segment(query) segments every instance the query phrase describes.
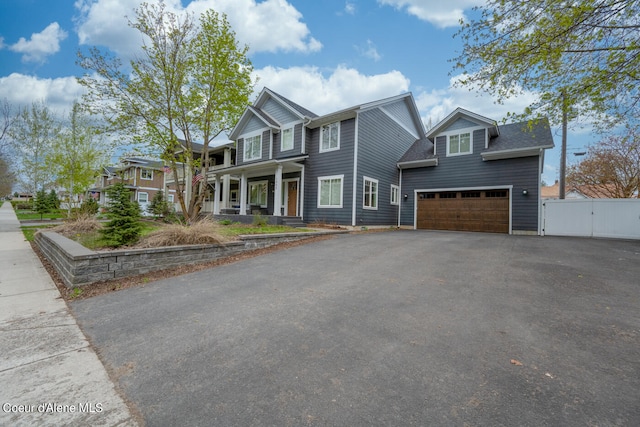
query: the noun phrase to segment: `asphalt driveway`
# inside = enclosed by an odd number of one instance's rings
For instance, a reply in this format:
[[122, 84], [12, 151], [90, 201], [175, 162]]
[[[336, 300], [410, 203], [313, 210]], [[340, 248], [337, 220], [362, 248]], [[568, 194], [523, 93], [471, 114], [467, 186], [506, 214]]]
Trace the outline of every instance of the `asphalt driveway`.
[[149, 426], [180, 425], [224, 426], [243, 425], [484, 425], [640, 426], [640, 242], [625, 241], [444, 232], [399, 231], [340, 236], [220, 267], [71, 303], [73, 313], [128, 399], [137, 405]]

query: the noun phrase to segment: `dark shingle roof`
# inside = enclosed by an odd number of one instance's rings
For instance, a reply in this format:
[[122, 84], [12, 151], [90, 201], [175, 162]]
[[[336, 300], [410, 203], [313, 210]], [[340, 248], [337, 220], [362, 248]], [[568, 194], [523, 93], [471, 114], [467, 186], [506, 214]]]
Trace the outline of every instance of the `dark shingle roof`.
[[517, 149], [545, 147], [554, 145], [553, 140], [548, 121], [546, 119], [535, 122], [523, 122], [499, 126], [499, 136], [491, 139], [489, 143], [489, 148], [482, 152], [490, 152]]
[[425, 160], [431, 158], [435, 158], [434, 153], [434, 146], [432, 142], [425, 137], [417, 140], [413, 144], [402, 157], [399, 161], [399, 163], [415, 161], [421, 160]]

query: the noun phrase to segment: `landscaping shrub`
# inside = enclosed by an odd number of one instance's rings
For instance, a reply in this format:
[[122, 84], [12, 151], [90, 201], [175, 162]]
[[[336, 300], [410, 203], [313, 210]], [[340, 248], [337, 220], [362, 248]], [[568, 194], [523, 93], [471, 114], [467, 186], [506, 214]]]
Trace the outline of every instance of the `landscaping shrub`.
[[153, 247], [182, 245], [199, 244], [211, 244], [222, 243], [229, 240], [218, 232], [219, 226], [217, 223], [209, 219], [202, 219], [189, 226], [178, 224], [173, 224], [167, 225], [143, 237], [137, 245], [139, 247]]
[[88, 197], [90, 198], [85, 199], [80, 206], [78, 213], [78, 217], [83, 216], [89, 215], [94, 216], [98, 213], [99, 205], [97, 201], [92, 197]]
[[141, 215], [139, 204], [131, 199], [131, 194], [129, 189], [125, 188], [124, 184], [119, 183], [114, 185], [106, 190], [109, 200], [109, 206], [106, 215], [109, 221], [101, 231], [104, 239], [108, 241], [114, 246], [120, 246], [135, 243], [139, 238], [141, 231], [141, 226], [139, 222]]

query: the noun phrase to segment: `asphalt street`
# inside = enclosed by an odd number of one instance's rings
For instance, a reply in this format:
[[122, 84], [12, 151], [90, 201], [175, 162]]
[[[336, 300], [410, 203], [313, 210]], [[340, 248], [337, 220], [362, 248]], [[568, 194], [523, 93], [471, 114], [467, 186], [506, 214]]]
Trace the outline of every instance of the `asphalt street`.
[[344, 235], [207, 270], [71, 303], [71, 310], [125, 396], [138, 407], [148, 426], [196, 425], [308, 425], [631, 426], [640, 425], [640, 241], [628, 241], [445, 232], [399, 231]]

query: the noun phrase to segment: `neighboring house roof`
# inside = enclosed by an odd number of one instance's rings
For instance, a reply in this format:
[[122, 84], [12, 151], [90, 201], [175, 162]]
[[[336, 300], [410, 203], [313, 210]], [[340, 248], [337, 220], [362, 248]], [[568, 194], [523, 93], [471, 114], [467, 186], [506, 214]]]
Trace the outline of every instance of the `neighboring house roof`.
[[163, 162], [159, 160], [154, 160], [142, 158], [134, 157], [129, 157], [121, 160], [121, 163], [125, 166], [119, 169], [123, 169], [132, 166], [140, 166], [145, 168], [154, 169], [163, 169]]
[[397, 164], [402, 168], [437, 166], [438, 155], [434, 155], [434, 146], [433, 141], [438, 134], [444, 130], [459, 118], [463, 117], [479, 124], [483, 123], [488, 126], [490, 138], [488, 143], [488, 147], [481, 152], [483, 160], [493, 160], [538, 155], [542, 149], [552, 148], [554, 144], [548, 121], [542, 120], [533, 123], [525, 122], [498, 126], [491, 120], [459, 108], [429, 131], [424, 138], [417, 140], [402, 157]]

